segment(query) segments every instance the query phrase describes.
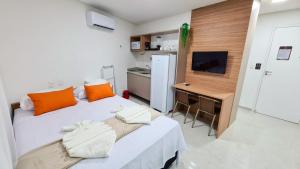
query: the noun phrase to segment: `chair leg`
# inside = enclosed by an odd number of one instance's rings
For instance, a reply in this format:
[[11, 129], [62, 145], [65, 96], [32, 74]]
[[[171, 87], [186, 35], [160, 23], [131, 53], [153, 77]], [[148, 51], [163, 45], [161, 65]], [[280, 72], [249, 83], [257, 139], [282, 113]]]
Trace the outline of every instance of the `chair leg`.
[[213, 119], [211, 123], [209, 131], [208, 136], [211, 136], [211, 132], [213, 128], [214, 120], [215, 122], [216, 114], [215, 116], [214, 114]]
[[178, 101], [176, 101], [174, 108], [172, 112], [171, 118], [175, 117], [174, 116], [174, 114], [176, 110], [178, 103]]
[[188, 106], [188, 108], [185, 116], [184, 123], [185, 124], [186, 124], [186, 120], [191, 106]]
[[193, 120], [192, 127], [193, 128], [194, 128], [195, 122], [199, 113], [200, 110], [198, 108], [195, 116]]

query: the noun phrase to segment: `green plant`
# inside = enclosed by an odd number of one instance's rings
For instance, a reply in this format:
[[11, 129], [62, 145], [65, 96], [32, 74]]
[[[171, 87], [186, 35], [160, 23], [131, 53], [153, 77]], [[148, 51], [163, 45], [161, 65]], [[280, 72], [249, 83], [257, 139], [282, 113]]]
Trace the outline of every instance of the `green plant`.
[[189, 33], [189, 24], [185, 23], [181, 26], [181, 39], [184, 49], [186, 46]]

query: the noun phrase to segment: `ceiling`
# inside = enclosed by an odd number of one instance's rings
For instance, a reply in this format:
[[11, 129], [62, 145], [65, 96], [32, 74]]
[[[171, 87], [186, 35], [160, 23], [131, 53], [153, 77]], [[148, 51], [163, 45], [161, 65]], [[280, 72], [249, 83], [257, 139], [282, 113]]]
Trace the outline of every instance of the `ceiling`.
[[[226, 0], [79, 0], [82, 2], [89, 4], [106, 12], [108, 12], [116, 16], [120, 17], [133, 23], [138, 24], [150, 21], [157, 19], [166, 17], [190, 11], [190, 10], [209, 5], [224, 1]], [[300, 8], [300, 0], [285, 0], [284, 2], [276, 3], [272, 3], [272, 0], [262, 0], [261, 13], [267, 13], [283, 11], [287, 10]]]
[[283, 2], [273, 3], [272, 4], [272, 0], [262, 0], [261, 11], [261, 13], [267, 13], [283, 11], [288, 10], [300, 8], [300, 0], [287, 0]]
[[80, 0], [80, 1], [94, 6], [100, 9], [127, 20], [133, 23], [137, 24], [157, 19], [174, 15], [190, 11], [190, 10], [205, 6], [216, 3], [224, 1], [225, 0]]

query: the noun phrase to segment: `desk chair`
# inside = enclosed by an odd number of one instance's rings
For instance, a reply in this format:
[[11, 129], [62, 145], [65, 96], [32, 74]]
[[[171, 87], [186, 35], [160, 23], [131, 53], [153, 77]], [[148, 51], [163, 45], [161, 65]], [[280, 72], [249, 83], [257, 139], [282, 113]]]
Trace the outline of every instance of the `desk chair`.
[[176, 110], [176, 109], [179, 104], [183, 105], [187, 107], [187, 109], [184, 120], [184, 125], [186, 122], [186, 120], [189, 113], [189, 111], [192, 105], [197, 103], [198, 101], [194, 99], [191, 98], [194, 97], [198, 97], [194, 95], [185, 91], [181, 90], [179, 90], [177, 89], [175, 94], [176, 96], [175, 95], [176, 99], [176, 102], [174, 108], [172, 112], [172, 117], [171, 115], [172, 119], [174, 117], [174, 113]]
[[219, 101], [218, 100], [203, 96], [198, 96], [198, 108], [195, 116], [193, 120], [192, 127], [193, 128], [194, 128], [195, 122], [199, 113], [200, 112], [204, 113], [213, 117], [212, 122], [211, 120], [210, 128], [208, 134], [208, 136], [211, 136], [211, 132], [213, 128], [213, 125], [215, 121], [215, 119], [217, 115], [216, 107], [216, 103], [222, 103]]

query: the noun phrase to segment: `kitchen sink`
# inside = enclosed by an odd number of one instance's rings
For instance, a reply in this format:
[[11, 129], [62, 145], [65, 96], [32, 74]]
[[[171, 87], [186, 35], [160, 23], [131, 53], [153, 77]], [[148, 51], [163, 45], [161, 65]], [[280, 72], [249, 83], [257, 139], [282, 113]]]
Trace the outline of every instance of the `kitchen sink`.
[[138, 72], [142, 71], [146, 71], [149, 69], [137, 67], [132, 67], [134, 68], [129, 68], [126, 70], [131, 71]]
[[151, 74], [151, 70], [149, 69], [137, 67], [132, 67], [134, 68], [129, 68], [126, 70], [139, 73], [144, 74]]

